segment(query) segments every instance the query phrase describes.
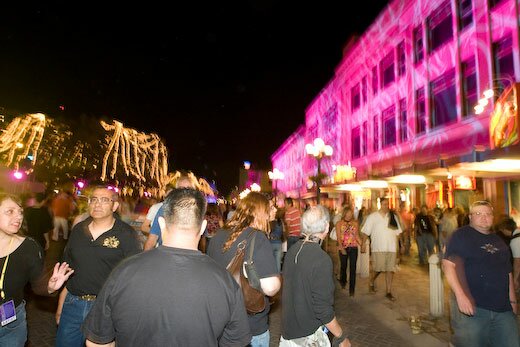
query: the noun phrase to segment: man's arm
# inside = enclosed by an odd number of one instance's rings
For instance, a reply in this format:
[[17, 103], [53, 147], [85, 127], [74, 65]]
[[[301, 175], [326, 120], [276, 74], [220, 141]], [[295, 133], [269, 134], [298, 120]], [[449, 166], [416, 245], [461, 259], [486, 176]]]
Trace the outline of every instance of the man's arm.
[[516, 295], [514, 284], [513, 277], [512, 273], [509, 273], [509, 298], [512, 309], [515, 314], [519, 313], [518, 312], [518, 304], [517, 300]]
[[50, 245], [49, 231], [43, 234], [43, 235], [45, 242], [44, 250], [47, 251], [49, 249]]
[[515, 291], [519, 291], [520, 289], [520, 258], [512, 258], [514, 259], [513, 264], [513, 282], [515, 290]]
[[271, 297], [275, 295], [279, 291], [281, 287], [281, 283], [280, 278], [279, 276], [274, 276], [272, 277], [261, 278], [260, 281], [260, 285], [262, 290], [264, 294]]
[[[329, 323], [325, 324], [325, 325], [329, 331], [333, 334], [335, 338], [339, 338], [343, 336], [344, 333], [335, 316]], [[340, 344], [339, 346], [342, 347], [350, 347], [351, 345], [350, 341], [347, 336]]]
[[66, 287], [63, 287], [63, 288], [59, 296], [57, 308], [55, 315], [56, 324], [59, 325], [64, 302], [65, 298], [67, 295], [68, 291]]
[[252, 335], [251, 334], [243, 297], [242, 290], [237, 287], [235, 294], [235, 298], [234, 302], [230, 302], [231, 306], [231, 316], [229, 321], [226, 325], [219, 341], [219, 347], [236, 346], [247, 346], [251, 340]]
[[462, 266], [446, 259], [442, 259], [442, 264], [443, 270], [445, 274], [451, 289], [455, 295], [459, 311], [467, 315], [472, 316], [475, 312], [475, 308], [472, 299], [467, 296], [462, 286], [457, 274], [457, 266]]
[[361, 231], [360, 233], [361, 243], [361, 250], [360, 248], [361, 253], [365, 253], [366, 251], [366, 242], [368, 238], [368, 237], [365, 233]]
[[147, 239], [144, 245], [144, 251], [150, 250], [154, 248], [157, 243], [158, 239], [158, 236], [154, 234], [148, 234]]
[[141, 227], [141, 231], [146, 234], [148, 234], [150, 232], [151, 226], [151, 221], [149, 219], [145, 219], [142, 224]]

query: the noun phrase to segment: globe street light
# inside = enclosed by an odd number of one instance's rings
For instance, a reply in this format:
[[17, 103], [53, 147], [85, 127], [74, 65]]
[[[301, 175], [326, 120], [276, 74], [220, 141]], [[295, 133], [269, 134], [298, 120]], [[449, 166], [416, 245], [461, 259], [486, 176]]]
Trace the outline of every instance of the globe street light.
[[284, 173], [280, 171], [276, 168], [274, 168], [273, 171], [270, 171], [268, 172], [268, 176], [270, 180], [274, 181], [274, 201], [276, 207], [277, 199], [277, 181], [279, 180], [283, 180], [284, 178]]
[[326, 145], [321, 138], [315, 138], [312, 144], [306, 144], [305, 148], [308, 155], [312, 155], [317, 161], [317, 175], [316, 179], [317, 193], [317, 204], [320, 205], [320, 194], [321, 172], [321, 161], [324, 156], [330, 157], [333, 153], [333, 149], [330, 145]]

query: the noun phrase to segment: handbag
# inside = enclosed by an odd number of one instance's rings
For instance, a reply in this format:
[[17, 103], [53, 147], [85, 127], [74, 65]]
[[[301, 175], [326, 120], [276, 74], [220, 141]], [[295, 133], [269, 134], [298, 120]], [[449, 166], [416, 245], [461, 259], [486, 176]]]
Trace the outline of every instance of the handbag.
[[330, 347], [331, 343], [327, 334], [324, 330], [323, 331], [324, 326], [320, 326], [313, 334], [303, 337], [290, 340], [285, 340], [282, 335], [280, 342], [280, 347]]
[[332, 240], [336, 240], [337, 242], [337, 236], [336, 227], [333, 227], [329, 235], [329, 236]]
[[260, 282], [252, 257], [253, 255], [255, 239], [253, 235], [248, 251], [248, 256], [247, 261], [244, 261], [245, 254], [245, 250], [248, 240], [254, 232], [253, 230], [248, 236], [248, 238], [240, 242], [237, 246], [237, 251], [229, 263], [226, 268], [232, 275], [241, 288], [247, 313], [252, 315], [261, 312], [265, 309], [265, 296], [261, 289]]

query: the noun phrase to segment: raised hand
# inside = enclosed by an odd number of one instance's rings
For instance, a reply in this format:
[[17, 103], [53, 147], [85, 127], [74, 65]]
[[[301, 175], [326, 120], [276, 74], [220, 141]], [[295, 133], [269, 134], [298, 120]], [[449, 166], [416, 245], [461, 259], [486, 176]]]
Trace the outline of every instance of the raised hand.
[[60, 289], [74, 271], [66, 262], [60, 263], [56, 263], [53, 270], [53, 273], [48, 282], [48, 293], [52, 293]]

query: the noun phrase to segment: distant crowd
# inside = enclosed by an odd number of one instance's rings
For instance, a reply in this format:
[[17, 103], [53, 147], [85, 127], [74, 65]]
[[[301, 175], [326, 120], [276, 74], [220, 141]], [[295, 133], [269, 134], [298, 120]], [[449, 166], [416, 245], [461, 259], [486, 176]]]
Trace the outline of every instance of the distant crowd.
[[[381, 197], [373, 210], [345, 204], [334, 210], [315, 204], [301, 208], [298, 200], [287, 197], [282, 202], [262, 193], [252, 192], [232, 205], [210, 202], [205, 184], [190, 173], [181, 173], [167, 186], [164, 200], [137, 199], [121, 196], [111, 186], [93, 185], [83, 197], [66, 190], [50, 195], [36, 194], [22, 198], [0, 192], [0, 319], [0, 346], [24, 346], [27, 336], [24, 288], [28, 282], [38, 295], [59, 295], [56, 316], [56, 346], [70, 347], [79, 346], [271, 346], [269, 310], [275, 300], [281, 300], [282, 318], [279, 346], [351, 346], [348, 328], [340, 324], [333, 309], [336, 284], [352, 298], [356, 296], [356, 278], [359, 265], [369, 269], [369, 293], [377, 293], [379, 276], [383, 277], [384, 296], [390, 301], [397, 300], [392, 289], [394, 274], [402, 258], [411, 256], [416, 244], [418, 266], [427, 265], [432, 254], [442, 256], [442, 269], [453, 292], [450, 305], [454, 346], [519, 346], [516, 318], [520, 268], [520, 232], [514, 219], [502, 215], [495, 224], [493, 207], [488, 201], [476, 201], [468, 208], [411, 208], [403, 203], [394, 210], [387, 198]], [[61, 259], [48, 274], [44, 271], [44, 255], [54, 241], [66, 242]], [[337, 248], [337, 258], [332, 259], [323, 246], [327, 242]]]

